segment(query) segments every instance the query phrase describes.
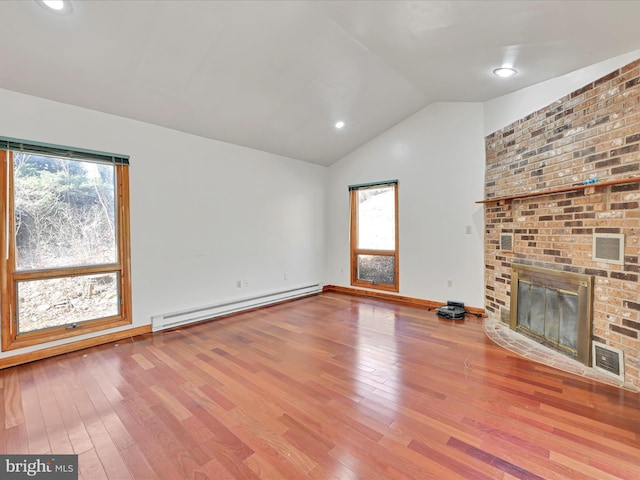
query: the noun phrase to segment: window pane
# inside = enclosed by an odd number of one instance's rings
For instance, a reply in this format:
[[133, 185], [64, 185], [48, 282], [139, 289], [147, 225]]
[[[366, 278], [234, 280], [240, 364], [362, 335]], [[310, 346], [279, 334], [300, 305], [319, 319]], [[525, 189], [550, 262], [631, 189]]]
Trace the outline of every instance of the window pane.
[[18, 293], [18, 333], [24, 333], [62, 325], [72, 324], [95, 319], [119, 315], [119, 294], [118, 289], [119, 281], [117, 272], [108, 274], [90, 275], [31, 281], [21, 281], [17, 283]]
[[369, 255], [357, 255], [357, 279], [360, 280], [371, 281], [380, 284], [395, 284], [395, 256]]
[[358, 242], [357, 248], [363, 249], [386, 250], [395, 250], [395, 191], [394, 187], [380, 187], [376, 188], [361, 189], [357, 192], [358, 198], [358, 230], [357, 234]]
[[14, 152], [14, 204], [16, 247], [16, 269], [23, 270], [117, 263], [115, 216], [115, 166]]

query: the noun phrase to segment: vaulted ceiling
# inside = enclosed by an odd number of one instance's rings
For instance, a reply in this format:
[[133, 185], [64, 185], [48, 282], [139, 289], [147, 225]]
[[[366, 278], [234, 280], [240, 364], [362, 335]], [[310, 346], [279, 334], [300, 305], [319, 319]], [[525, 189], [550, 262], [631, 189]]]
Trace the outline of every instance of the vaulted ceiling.
[[[327, 166], [432, 102], [463, 101], [481, 102], [639, 48], [640, 1], [251, 1], [128, 0], [90, 1], [72, 0], [73, 14], [60, 16], [47, 11], [34, 0], [0, 0], [0, 87]], [[509, 79], [496, 78], [491, 71], [504, 64], [512, 65], [520, 73]], [[346, 124], [338, 131], [333, 125], [341, 119]]]

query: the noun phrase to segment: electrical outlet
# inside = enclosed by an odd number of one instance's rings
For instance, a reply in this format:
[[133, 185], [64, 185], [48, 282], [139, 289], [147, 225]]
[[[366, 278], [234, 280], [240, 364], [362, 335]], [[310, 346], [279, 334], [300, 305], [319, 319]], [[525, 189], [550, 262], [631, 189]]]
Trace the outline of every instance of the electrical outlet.
[[447, 286], [448, 288], [452, 288], [453, 284], [452, 280], [448, 280], [447, 282]]
[[245, 288], [249, 287], [249, 281], [247, 280], [244, 281], [244, 286]]
[[472, 232], [472, 226], [468, 225], [467, 227], [466, 225], [466, 234], [471, 234]]
[[241, 280], [237, 280], [236, 283], [236, 287], [238, 288], [242, 288], [242, 282]]

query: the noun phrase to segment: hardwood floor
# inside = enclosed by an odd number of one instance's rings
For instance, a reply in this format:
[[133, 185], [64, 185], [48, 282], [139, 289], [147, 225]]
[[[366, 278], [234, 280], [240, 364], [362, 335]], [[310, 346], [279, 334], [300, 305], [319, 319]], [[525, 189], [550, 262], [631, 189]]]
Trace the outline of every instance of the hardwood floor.
[[78, 453], [81, 479], [374, 479], [640, 479], [640, 395], [527, 361], [493, 344], [482, 332], [481, 320], [469, 316], [464, 322], [443, 320], [422, 308], [336, 293], [327, 293], [162, 334], [148, 335], [2, 370], [0, 389], [2, 408], [0, 453]]

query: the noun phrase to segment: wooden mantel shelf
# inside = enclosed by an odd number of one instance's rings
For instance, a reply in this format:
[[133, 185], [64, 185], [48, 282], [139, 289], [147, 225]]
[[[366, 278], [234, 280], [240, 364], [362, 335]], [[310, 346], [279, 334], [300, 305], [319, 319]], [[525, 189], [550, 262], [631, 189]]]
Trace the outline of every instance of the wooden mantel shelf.
[[636, 183], [640, 182], [640, 176], [627, 178], [593, 183], [576, 185], [546, 190], [531, 192], [508, 196], [490, 198], [483, 200], [477, 201], [474, 203], [482, 204], [498, 202], [502, 204], [512, 200], [524, 198], [543, 196], [580, 190], [584, 190], [589, 188], [615, 185]]

